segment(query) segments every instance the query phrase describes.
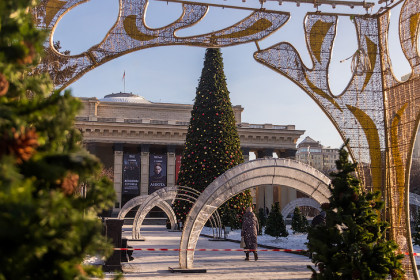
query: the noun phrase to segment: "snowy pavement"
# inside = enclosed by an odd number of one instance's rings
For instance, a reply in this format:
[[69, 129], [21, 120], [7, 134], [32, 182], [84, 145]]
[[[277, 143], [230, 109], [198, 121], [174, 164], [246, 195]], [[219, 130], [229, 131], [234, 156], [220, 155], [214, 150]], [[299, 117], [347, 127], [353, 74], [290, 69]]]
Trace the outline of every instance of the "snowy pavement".
[[[132, 280], [141, 279], [201, 279], [257, 279], [261, 280], [270, 279], [309, 279], [311, 274], [309, 270], [306, 266], [311, 264], [310, 259], [304, 256], [281, 252], [259, 252], [259, 261], [254, 261], [251, 253], [250, 257], [251, 261], [244, 261], [245, 254], [241, 252], [207, 251], [195, 253], [194, 262], [194, 268], [206, 269], [207, 273], [171, 273], [167, 267], [178, 268], [178, 252], [174, 251], [133, 251], [134, 260], [123, 264], [124, 278]], [[128, 245], [134, 248], [163, 248], [174, 249], [179, 247], [181, 232], [169, 232], [164, 226], [146, 225], [142, 225], [142, 235], [147, 239], [144, 241], [129, 241]], [[210, 241], [208, 237], [201, 236], [197, 244], [197, 249], [238, 249], [240, 244], [228, 241]], [[131, 240], [131, 226], [124, 226], [123, 231], [123, 237]], [[228, 238], [236, 239], [237, 232], [232, 232]], [[112, 277], [112, 274], [106, 274], [108, 279]], [[283, 247], [279, 243], [277, 247]]]

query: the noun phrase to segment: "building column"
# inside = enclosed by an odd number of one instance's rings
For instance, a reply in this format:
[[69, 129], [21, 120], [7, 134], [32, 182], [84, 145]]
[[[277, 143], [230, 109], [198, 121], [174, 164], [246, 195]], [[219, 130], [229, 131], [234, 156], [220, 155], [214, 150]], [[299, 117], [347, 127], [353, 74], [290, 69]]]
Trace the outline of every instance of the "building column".
[[121, 206], [122, 183], [123, 161], [123, 144], [121, 143], [116, 143], [113, 145], [114, 155], [114, 190], [116, 194], [116, 198], [117, 200], [115, 204], [115, 208], [119, 209]]
[[280, 204], [281, 208], [285, 207], [287, 204], [296, 199], [297, 199], [297, 190], [291, 187], [281, 186], [281, 191]]
[[[265, 210], [266, 207], [270, 212], [273, 201], [273, 185], [260, 185], [262, 186], [258, 186], [256, 191], [257, 195], [257, 209], [262, 208]], [[257, 154], [257, 158], [271, 158], [273, 154], [273, 149], [266, 149], [262, 150], [258, 150], [256, 154]]]
[[[289, 187], [283, 186], [281, 186], [281, 193], [280, 206], [281, 210], [283, 208], [288, 204], [289, 200], [288, 201], [289, 195]], [[284, 218], [286, 218], [285, 216]]]
[[149, 145], [147, 144], [142, 144], [141, 147], [140, 161], [141, 161], [141, 172], [140, 176], [141, 180], [140, 185], [140, 195], [148, 195], [149, 179]]
[[90, 98], [88, 101], [89, 111], [88, 115], [89, 119], [89, 121], [97, 121], [97, 116], [98, 106], [100, 102], [95, 98]]
[[289, 188], [288, 197], [288, 203], [292, 201], [297, 199], [297, 190], [293, 188]]
[[175, 179], [175, 171], [176, 159], [175, 146], [170, 145], [170, 146], [167, 147], [167, 186], [172, 186], [176, 184]]
[[[273, 186], [271, 183], [270, 185], [266, 185], [264, 186], [265, 198], [265, 204], [267, 208], [271, 211], [271, 207], [274, 202], [274, 193]], [[272, 158], [274, 150], [272, 149], [264, 149], [263, 152], [264, 158]]]
[[264, 186], [265, 196], [265, 204], [267, 208], [271, 211], [271, 207], [274, 202], [273, 191], [273, 185], [266, 185]]
[[[280, 198], [280, 207], [281, 209], [287, 205], [290, 202], [296, 199], [297, 197], [297, 193], [296, 189], [290, 187], [282, 186], [281, 185]], [[279, 158], [288, 158], [295, 159], [296, 151], [295, 149], [282, 149], [284, 150], [280, 150], [276, 151], [277, 154]]]

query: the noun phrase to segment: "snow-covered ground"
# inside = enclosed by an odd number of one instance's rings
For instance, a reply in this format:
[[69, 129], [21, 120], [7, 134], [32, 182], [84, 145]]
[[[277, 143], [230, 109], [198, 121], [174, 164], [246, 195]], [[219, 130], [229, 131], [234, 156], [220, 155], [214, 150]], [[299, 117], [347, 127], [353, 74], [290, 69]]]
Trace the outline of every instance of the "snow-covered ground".
[[[265, 234], [257, 237], [258, 244], [263, 245], [275, 247], [284, 249], [288, 249], [307, 250], [306, 241], [307, 243], [307, 234], [297, 233], [294, 235], [290, 225], [286, 225], [287, 229], [289, 233], [289, 237], [280, 237], [277, 239], [274, 237]], [[227, 238], [230, 239], [239, 241], [241, 238], [240, 234], [241, 230], [236, 230], [230, 232]], [[212, 235], [212, 229], [206, 227], [202, 230], [202, 234]], [[420, 245], [413, 245], [413, 249], [414, 253], [420, 253]], [[420, 265], [420, 257], [417, 256], [415, 257], [417, 265]]]
[[[288, 224], [287, 229], [290, 235], [286, 237], [280, 237], [277, 239], [274, 237], [264, 234], [257, 237], [258, 244], [262, 245], [271, 246], [284, 249], [289, 249], [306, 250], [307, 248], [305, 244], [307, 241], [307, 234], [297, 233], [295, 235]], [[234, 230], [229, 233], [227, 237], [228, 239], [237, 240], [241, 240], [240, 230]], [[208, 235], [213, 235], [213, 232], [211, 228], [205, 227], [201, 233]]]
[[[265, 234], [257, 237], [258, 243], [260, 245], [270, 246], [278, 248], [286, 249], [299, 250], [306, 250], [307, 234], [299, 233], [293, 234], [293, 232], [288, 224], [287, 229], [289, 233], [289, 236], [276, 238]], [[240, 230], [234, 230], [229, 233], [227, 237], [228, 239], [241, 241]], [[83, 262], [86, 264], [102, 264], [105, 262], [95, 257], [90, 257], [92, 258], [88, 258]], [[205, 235], [212, 236], [214, 231], [208, 227], [204, 227], [201, 233]], [[420, 246], [414, 245], [412, 250], [416, 253], [420, 253]], [[419, 266], [420, 264], [420, 257], [416, 257], [416, 261]], [[239, 243], [237, 246], [239, 247]]]
[[[197, 248], [202, 249], [221, 249], [214, 251], [198, 251], [194, 253], [194, 262], [193, 267], [199, 269], [206, 269], [207, 273], [171, 273], [168, 267], [176, 268], [179, 267], [179, 252], [175, 251], [133, 251], [134, 260], [123, 264], [124, 278], [132, 280], [163, 279], [184, 280], [190, 279], [195, 280], [215, 280], [271, 279], [284, 280], [306, 280], [310, 278], [311, 273], [307, 266], [312, 264], [309, 258], [305, 256], [282, 252], [270, 251], [260, 252], [258, 261], [244, 261], [245, 254], [243, 252], [231, 251], [219, 251], [222, 250], [239, 248], [239, 244], [228, 241], [215, 241], [211, 238], [206, 237], [202, 235], [198, 238]], [[129, 246], [136, 248], [153, 248], [157, 249], [161, 248], [174, 249], [179, 248], [181, 236], [181, 232], [168, 231], [164, 226], [143, 225], [141, 231], [146, 240], [142, 241], [129, 241]], [[123, 238], [131, 238], [131, 228], [124, 226], [123, 233]], [[108, 279], [112, 278], [113, 274], [107, 273], [105, 278]]]

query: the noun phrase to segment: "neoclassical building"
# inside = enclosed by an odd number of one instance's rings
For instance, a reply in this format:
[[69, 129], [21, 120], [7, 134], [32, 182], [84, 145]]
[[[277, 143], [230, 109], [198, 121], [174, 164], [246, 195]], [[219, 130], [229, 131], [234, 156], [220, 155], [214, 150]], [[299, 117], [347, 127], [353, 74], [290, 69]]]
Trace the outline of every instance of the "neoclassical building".
[[[193, 106], [188, 104], [160, 103], [155, 103], [148, 101], [142, 97], [129, 93], [117, 93], [108, 95], [101, 99], [93, 98], [80, 98], [83, 108], [76, 118], [75, 126], [82, 132], [84, 144], [89, 151], [100, 159], [106, 168], [112, 168], [114, 175], [114, 188], [118, 197], [114, 207], [114, 212], [118, 212], [129, 199], [138, 195], [146, 195], [161, 187], [175, 185], [180, 164], [183, 147]], [[295, 125], [252, 124], [242, 122], [241, 117], [244, 108], [238, 105], [233, 107], [242, 149], [246, 161], [250, 158], [272, 157], [295, 158], [297, 140], [305, 131], [295, 129]], [[297, 197], [297, 192], [289, 187], [271, 186], [260, 187], [253, 191], [253, 198], [257, 208], [270, 208], [271, 204], [278, 201], [282, 207]]]

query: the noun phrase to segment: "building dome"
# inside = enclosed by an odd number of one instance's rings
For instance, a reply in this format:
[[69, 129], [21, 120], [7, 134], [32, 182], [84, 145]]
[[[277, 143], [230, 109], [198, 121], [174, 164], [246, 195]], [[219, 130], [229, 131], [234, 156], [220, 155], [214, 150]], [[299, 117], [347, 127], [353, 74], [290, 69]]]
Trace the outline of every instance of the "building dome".
[[125, 93], [119, 92], [121, 93], [115, 93], [104, 96], [104, 98], [100, 99], [99, 100], [103, 102], [112, 102], [131, 103], [139, 103], [148, 104], [152, 103], [144, 98], [145, 97], [140, 96], [130, 93]]

